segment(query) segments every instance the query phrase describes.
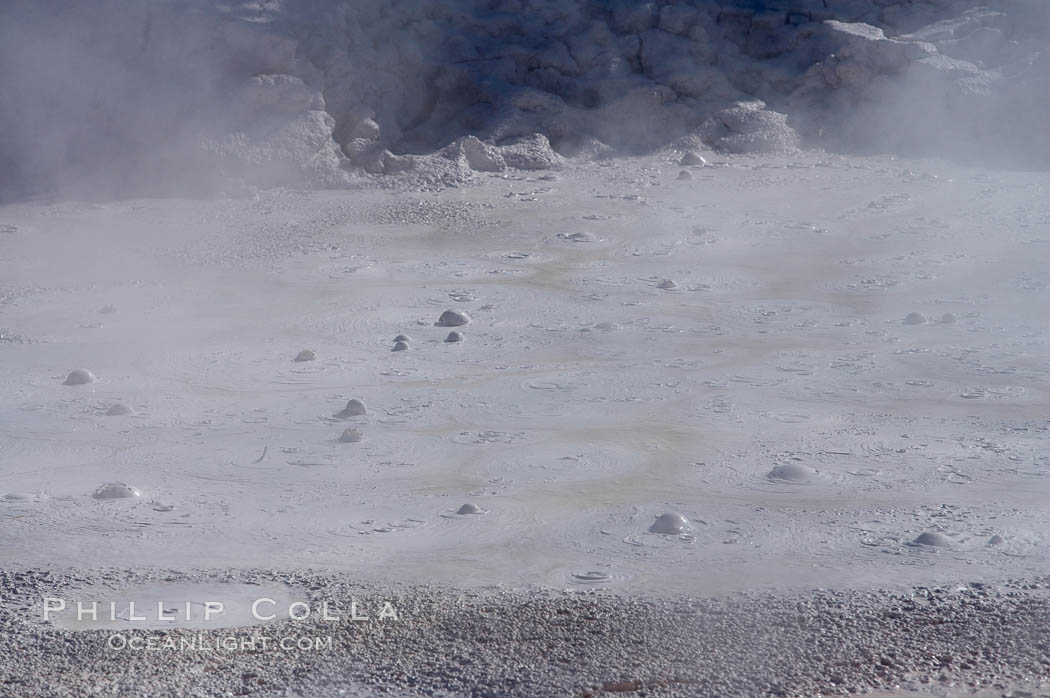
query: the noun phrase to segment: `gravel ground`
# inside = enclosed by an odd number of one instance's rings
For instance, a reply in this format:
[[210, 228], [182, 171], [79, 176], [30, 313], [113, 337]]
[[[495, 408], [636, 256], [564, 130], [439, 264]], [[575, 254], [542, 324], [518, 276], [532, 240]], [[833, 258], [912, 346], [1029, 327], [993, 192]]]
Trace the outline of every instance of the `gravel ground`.
[[[549, 590], [456, 589], [441, 587], [383, 588], [359, 584], [345, 577], [308, 572], [282, 573], [263, 571], [171, 573], [133, 571], [66, 572], [0, 571], [0, 696], [318, 696], [428, 695], [433, 696], [793, 696], [846, 695], [876, 691], [882, 696], [899, 694], [1033, 696], [1050, 674], [1050, 597], [1046, 580], [1015, 581], [995, 586], [974, 583], [915, 588], [907, 592], [818, 590], [777, 594], [739, 594], [726, 599], [642, 598], [599, 591], [566, 593]], [[77, 589], [121, 589], [134, 584], [189, 581], [287, 584], [315, 611], [307, 619], [220, 630], [121, 631], [116, 641], [111, 630], [68, 631], [40, 621], [44, 596], [73, 597]], [[117, 649], [134, 636], [153, 644], [154, 650]], [[277, 647], [279, 636], [315, 644], [308, 649]], [[357, 614], [372, 616], [368, 623], [349, 620], [350, 600], [358, 601]], [[378, 619], [381, 602], [389, 602], [399, 617]], [[340, 621], [324, 620], [319, 608], [329, 602]]]

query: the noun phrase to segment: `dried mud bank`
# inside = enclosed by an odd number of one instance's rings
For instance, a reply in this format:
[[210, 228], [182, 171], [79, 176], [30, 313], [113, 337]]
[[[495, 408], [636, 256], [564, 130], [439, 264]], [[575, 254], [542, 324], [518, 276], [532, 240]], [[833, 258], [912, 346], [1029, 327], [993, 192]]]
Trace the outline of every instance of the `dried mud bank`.
[[[788, 595], [738, 594], [725, 598], [645, 598], [597, 593], [370, 586], [340, 576], [305, 572], [235, 571], [182, 573], [137, 571], [53, 572], [0, 571], [0, 694], [23, 696], [140, 695], [146, 685], [150, 696], [344, 696], [411, 695], [520, 697], [630, 695], [663, 696], [799, 696], [860, 694], [934, 696], [1035, 696], [1048, 692], [1050, 607], [1046, 580], [1012, 581], [996, 587], [975, 583], [887, 591], [851, 592], [820, 590]], [[209, 583], [219, 590], [224, 585], [285, 585], [314, 611], [306, 620], [281, 619], [251, 628], [138, 630], [129, 621], [123, 629], [67, 631], [40, 621], [43, 597], [98, 598], [101, 590], [158, 582]], [[373, 610], [380, 598], [398, 614], [380, 619]], [[310, 639], [301, 647], [279, 647], [280, 638]], [[358, 619], [347, 617], [352, 600]]]

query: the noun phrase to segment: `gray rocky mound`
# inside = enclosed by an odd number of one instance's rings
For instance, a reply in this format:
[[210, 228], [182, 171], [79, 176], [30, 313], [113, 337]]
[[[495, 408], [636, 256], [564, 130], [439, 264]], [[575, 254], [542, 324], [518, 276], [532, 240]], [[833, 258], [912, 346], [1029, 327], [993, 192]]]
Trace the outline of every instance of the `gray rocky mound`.
[[303, 2], [219, 5], [201, 0], [84, 4], [42, 0], [14, 5], [0, 27], [0, 62], [17, 68], [0, 74], [0, 157], [6, 176], [0, 198], [38, 190], [96, 186], [112, 192], [174, 186], [212, 190], [219, 182], [340, 187], [377, 177], [402, 176], [409, 182], [455, 184], [482, 173], [558, 168], [565, 160], [656, 150], [674, 144], [735, 154], [791, 151], [800, 146], [947, 155], [1050, 165], [1050, 132], [1044, 125], [1050, 106], [1050, 4], [1039, 0], [1004, 0], [994, 5], [973, 0], [659, 0], [652, 2], [561, 0], [443, 0], [423, 5], [405, 0], [382, 3]]

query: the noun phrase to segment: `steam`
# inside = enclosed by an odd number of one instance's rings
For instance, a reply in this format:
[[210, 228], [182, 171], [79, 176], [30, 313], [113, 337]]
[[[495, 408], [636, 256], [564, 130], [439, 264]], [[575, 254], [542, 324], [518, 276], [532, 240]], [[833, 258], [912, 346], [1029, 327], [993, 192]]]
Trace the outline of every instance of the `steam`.
[[400, 172], [423, 164], [401, 156], [432, 153], [469, 134], [498, 147], [540, 133], [563, 155], [650, 151], [686, 139], [728, 149], [792, 147], [791, 127], [807, 144], [847, 151], [979, 157], [1006, 166], [1045, 166], [1050, 161], [1049, 8], [1039, 0], [1008, 0], [986, 8], [975, 1], [898, 3], [694, 1], [678, 4], [547, 0], [254, 3], [227, 6], [206, 2], [106, 0], [78, 3], [43, 0], [7, 3], [0, 18], [0, 199], [44, 193], [102, 196], [193, 191], [204, 194], [233, 178], [264, 184], [346, 185], [353, 172]]

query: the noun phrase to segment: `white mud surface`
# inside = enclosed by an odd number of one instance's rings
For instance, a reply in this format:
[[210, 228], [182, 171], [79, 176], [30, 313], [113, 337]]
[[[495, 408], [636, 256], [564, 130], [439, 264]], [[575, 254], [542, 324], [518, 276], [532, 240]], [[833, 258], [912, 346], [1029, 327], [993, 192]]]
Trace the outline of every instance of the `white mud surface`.
[[[681, 151], [657, 157], [568, 167], [556, 175], [491, 174], [479, 187], [438, 193], [260, 192], [246, 198], [11, 205], [0, 210], [0, 551], [26, 567], [207, 566], [325, 567], [375, 581], [603, 586], [660, 593], [702, 593], [749, 586], [866, 586], [958, 577], [996, 578], [1045, 570], [1050, 523], [1050, 452], [1048, 445], [1050, 182], [1046, 174], [951, 169], [939, 163], [829, 157], [718, 158], [679, 181]], [[681, 524], [649, 528], [669, 512], [689, 523]], [[94, 380], [69, 380], [82, 367]], [[293, 361], [308, 346], [314, 360]]]

